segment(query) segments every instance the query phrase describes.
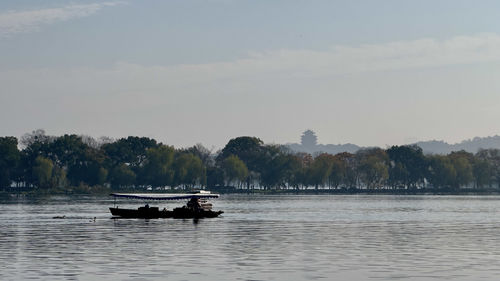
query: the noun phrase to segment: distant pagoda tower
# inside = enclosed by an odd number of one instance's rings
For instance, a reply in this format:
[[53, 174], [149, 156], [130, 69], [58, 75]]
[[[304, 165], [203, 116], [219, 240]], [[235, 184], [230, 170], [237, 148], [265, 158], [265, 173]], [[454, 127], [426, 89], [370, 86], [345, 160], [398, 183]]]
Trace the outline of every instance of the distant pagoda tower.
[[312, 149], [316, 147], [317, 145], [317, 137], [315, 133], [311, 130], [307, 129], [309, 130], [304, 131], [301, 137], [301, 143], [303, 147]]

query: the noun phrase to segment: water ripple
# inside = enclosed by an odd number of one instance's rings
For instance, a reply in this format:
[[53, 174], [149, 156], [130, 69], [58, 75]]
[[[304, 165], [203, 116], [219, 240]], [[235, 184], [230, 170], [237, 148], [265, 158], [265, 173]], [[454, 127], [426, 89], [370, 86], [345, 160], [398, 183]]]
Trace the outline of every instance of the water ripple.
[[[130, 219], [111, 220], [107, 208], [113, 204], [108, 198], [92, 197], [69, 198], [59, 197], [41, 201], [0, 202], [0, 261], [2, 265], [0, 280], [40, 279], [61, 280], [329, 280], [496, 280], [500, 270], [500, 197], [458, 196], [292, 196], [227, 195], [218, 200], [216, 206], [226, 211], [223, 217], [198, 221], [166, 219], [152, 220]], [[133, 205], [131, 201], [122, 201], [120, 206]], [[52, 219], [64, 215], [65, 219]]]

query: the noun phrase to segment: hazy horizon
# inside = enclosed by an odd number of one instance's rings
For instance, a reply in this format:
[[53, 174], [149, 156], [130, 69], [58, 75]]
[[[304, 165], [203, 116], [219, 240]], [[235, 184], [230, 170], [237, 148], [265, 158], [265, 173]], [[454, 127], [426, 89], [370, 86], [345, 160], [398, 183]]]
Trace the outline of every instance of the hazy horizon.
[[430, 140], [442, 140], [448, 143], [457, 143], [467, 139], [498, 135], [500, 115], [500, 36], [499, 1], [439, 1], [227, 1], [223, 0], [195, 1], [42, 1], [27, 0], [0, 2], [0, 85], [0, 135], [21, 136], [39, 128], [51, 135], [70, 133], [118, 138], [133, 135], [150, 137], [177, 147], [188, 147], [200, 142], [208, 147], [222, 148], [229, 139], [243, 135], [260, 137], [266, 143], [298, 143], [303, 130], [312, 129], [318, 134], [318, 143], [385, 147]]
[[[111, 140], [115, 141], [121, 138], [126, 138], [130, 136], [137, 137], [146, 137], [155, 139], [157, 141], [167, 145], [172, 145], [177, 148], [187, 148], [199, 144], [201, 144], [213, 152], [222, 149], [229, 140], [239, 137], [244, 137], [245, 135], [229, 137], [226, 142], [219, 147], [213, 145], [211, 146], [199, 141], [192, 144], [181, 146], [166, 142], [151, 136], [133, 135], [115, 136], [108, 136], [104, 135], [98, 136], [77, 132], [64, 132], [60, 134], [54, 134], [43, 129], [36, 129], [18, 136], [13, 136], [18, 139], [20, 146], [23, 136], [32, 134], [36, 131], [43, 130], [47, 136], [53, 136], [57, 137], [66, 134], [75, 134], [81, 136], [88, 136], [98, 141], [102, 138], [106, 139], [110, 138]], [[388, 148], [394, 145], [410, 145], [418, 143], [437, 142], [443, 142], [451, 146], [462, 144], [469, 141], [473, 141], [478, 138], [483, 140], [490, 138], [498, 137], [500, 135], [478, 136], [466, 139], [465, 138], [457, 142], [449, 142], [445, 140], [430, 139], [414, 141], [396, 144], [374, 145], [361, 145], [357, 143], [350, 142], [340, 143], [324, 143], [322, 142], [319, 134], [313, 131], [317, 137], [317, 145], [322, 146], [335, 145], [333, 146], [344, 145], [353, 145], [358, 146], [361, 148], [373, 147]], [[297, 140], [288, 141], [281, 143], [267, 141], [258, 136], [249, 136], [252, 137], [256, 137], [262, 140], [266, 144], [291, 145], [301, 145], [300, 137], [304, 131], [297, 136]], [[487, 148], [493, 148], [492, 146]]]

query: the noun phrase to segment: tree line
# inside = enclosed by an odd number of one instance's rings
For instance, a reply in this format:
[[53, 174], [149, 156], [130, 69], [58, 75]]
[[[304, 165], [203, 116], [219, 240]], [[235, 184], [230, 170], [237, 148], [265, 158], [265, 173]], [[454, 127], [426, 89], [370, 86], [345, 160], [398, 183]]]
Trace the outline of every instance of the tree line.
[[246, 189], [291, 189], [295, 190], [312, 189], [365, 189], [369, 190], [386, 189], [394, 190], [482, 188], [498, 187], [500, 180], [500, 149], [484, 149], [475, 154], [462, 151], [453, 152], [447, 155], [424, 155], [419, 146], [393, 146], [387, 149], [375, 148], [363, 149], [353, 153], [346, 152], [337, 154], [319, 153], [313, 155], [306, 153], [293, 153], [284, 146], [264, 143], [256, 137], [239, 137], [230, 140], [222, 150], [214, 153], [200, 144], [187, 148], [178, 149], [149, 138], [132, 136], [115, 140], [104, 138], [97, 140], [90, 137], [77, 135], [47, 136], [43, 130], [37, 130], [18, 139], [14, 137], [0, 137], [0, 186], [4, 189], [22, 188], [36, 190], [71, 190], [75, 187], [95, 188], [124, 189], [182, 189], [205, 188], [212, 189], [223, 188]]

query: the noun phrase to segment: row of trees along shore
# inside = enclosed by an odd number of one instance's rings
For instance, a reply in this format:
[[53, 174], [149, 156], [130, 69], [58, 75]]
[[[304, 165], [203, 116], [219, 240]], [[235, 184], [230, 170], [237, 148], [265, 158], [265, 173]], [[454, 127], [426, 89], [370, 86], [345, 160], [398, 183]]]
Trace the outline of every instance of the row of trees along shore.
[[475, 154], [462, 151], [453, 152], [447, 155], [424, 155], [421, 148], [414, 146], [393, 146], [387, 149], [373, 148], [360, 150], [354, 154], [348, 153], [331, 154], [319, 153], [312, 155], [305, 153], [293, 153], [284, 146], [263, 143], [260, 139], [253, 137], [239, 137], [230, 140], [223, 149], [215, 153], [199, 144], [192, 147], [179, 149], [160, 143], [153, 139], [144, 137], [131, 137], [114, 140], [103, 138], [96, 140], [90, 137], [77, 135], [47, 136], [43, 130], [37, 130], [18, 139], [14, 137], [0, 137], [0, 185], [3, 190], [54, 191], [66, 192], [102, 190], [126, 190], [196, 189], [200, 188], [228, 190], [415, 190], [449, 190], [498, 188], [500, 181], [500, 151], [496, 149], [484, 149]]

